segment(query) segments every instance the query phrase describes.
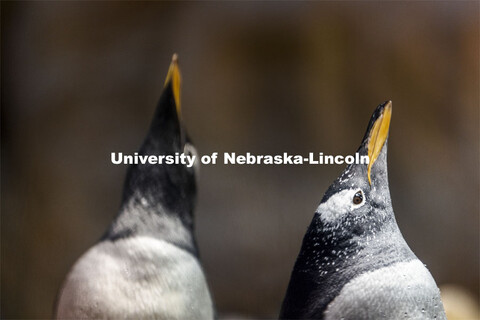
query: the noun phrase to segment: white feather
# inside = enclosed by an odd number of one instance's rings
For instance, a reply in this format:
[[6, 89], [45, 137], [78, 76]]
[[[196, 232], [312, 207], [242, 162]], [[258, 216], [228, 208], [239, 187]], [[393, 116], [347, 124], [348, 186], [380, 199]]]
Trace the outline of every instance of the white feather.
[[440, 320], [446, 318], [440, 298], [439, 291], [432, 276], [420, 260], [416, 259], [408, 262], [401, 262], [369, 272], [363, 274], [355, 278], [345, 285], [339, 294], [329, 305], [325, 313], [325, 320], [342, 319], [436, 319]]
[[68, 276], [60, 296], [56, 315], [58, 319], [73, 318], [86, 318], [119, 319], [131, 318], [140, 319], [212, 319], [214, 315], [212, 302], [203, 272], [196, 257], [188, 252], [165, 241], [149, 237], [132, 237], [110, 242], [101, 242], [86, 252], [74, 266]]

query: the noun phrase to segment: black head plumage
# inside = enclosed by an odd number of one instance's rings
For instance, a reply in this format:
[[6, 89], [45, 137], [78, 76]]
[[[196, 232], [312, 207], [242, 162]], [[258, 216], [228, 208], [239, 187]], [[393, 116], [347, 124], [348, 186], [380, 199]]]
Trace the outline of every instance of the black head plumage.
[[[196, 173], [194, 167], [189, 167], [183, 164], [152, 164], [148, 162], [144, 164], [133, 164], [129, 166], [124, 184], [121, 209], [104, 238], [114, 239], [135, 234], [147, 233], [151, 235], [162, 237], [166, 234], [169, 241], [176, 242], [184, 242], [185, 235], [172, 234], [173, 230], [185, 229], [191, 234], [194, 227], [193, 211], [196, 198]], [[183, 153], [195, 153], [195, 149], [182, 123], [180, 112], [180, 73], [177, 62], [176, 55], [174, 55], [156, 110], [145, 138], [138, 152], [139, 156], [174, 156]], [[172, 227], [166, 227], [166, 223], [171, 224], [182, 223], [180, 229]]]

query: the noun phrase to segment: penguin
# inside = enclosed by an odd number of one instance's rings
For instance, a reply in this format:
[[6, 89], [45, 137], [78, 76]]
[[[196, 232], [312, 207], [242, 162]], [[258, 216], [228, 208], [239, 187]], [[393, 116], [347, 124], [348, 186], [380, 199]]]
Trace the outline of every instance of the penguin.
[[357, 152], [362, 156], [368, 155], [368, 164], [356, 163], [348, 165], [341, 175], [332, 183], [325, 193], [304, 236], [300, 252], [295, 263], [285, 297], [282, 304], [280, 314], [280, 319], [323, 319], [327, 320], [400, 319], [446, 319], [445, 313], [438, 288], [432, 276], [425, 266], [414, 254], [404, 239], [395, 220], [389, 189], [387, 167], [387, 141], [392, 111], [392, 101], [386, 101], [378, 106], [372, 115], [362, 142]]
[[[196, 169], [182, 164], [147, 164], [129, 165], [124, 185], [121, 206], [117, 215], [101, 239], [76, 262], [66, 277], [57, 299], [54, 317], [60, 319], [213, 319], [215, 315], [212, 299], [200, 261], [194, 233], [194, 207], [196, 195]], [[147, 135], [138, 152], [141, 155], [172, 155], [176, 153], [195, 154], [196, 150], [188, 136], [181, 120], [180, 97], [181, 77], [176, 53], [172, 59], [163, 90]]]

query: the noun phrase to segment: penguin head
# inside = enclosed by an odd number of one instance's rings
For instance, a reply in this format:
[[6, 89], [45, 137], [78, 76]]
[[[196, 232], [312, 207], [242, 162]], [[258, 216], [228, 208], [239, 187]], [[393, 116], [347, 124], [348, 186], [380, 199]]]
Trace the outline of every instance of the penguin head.
[[324, 229], [337, 230], [336, 235], [348, 237], [355, 235], [363, 235], [381, 227], [382, 223], [393, 219], [393, 213], [388, 185], [387, 164], [387, 141], [392, 109], [392, 101], [386, 101], [377, 107], [372, 116], [365, 135], [357, 152], [360, 157], [368, 156], [368, 164], [358, 163], [350, 164], [328, 189], [325, 194], [316, 212]]
[[[189, 225], [193, 223], [192, 215], [196, 194], [196, 181], [197, 161], [191, 168], [184, 164], [139, 164], [131, 165], [127, 173], [123, 195], [124, 203], [132, 198], [139, 198], [142, 206], [157, 208], [161, 206], [162, 210], [156, 212], [179, 215], [183, 222]], [[148, 132], [138, 154], [143, 156], [148, 155], [157, 156], [174, 156], [184, 154], [189, 156], [196, 155], [196, 150], [182, 123], [180, 97], [181, 77], [176, 53], [174, 54], [156, 110]]]

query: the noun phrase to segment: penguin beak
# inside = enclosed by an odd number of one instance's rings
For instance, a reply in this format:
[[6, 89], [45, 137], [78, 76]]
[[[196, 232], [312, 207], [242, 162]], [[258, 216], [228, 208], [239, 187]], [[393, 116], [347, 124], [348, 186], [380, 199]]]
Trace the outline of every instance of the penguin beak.
[[366, 148], [369, 159], [369, 163], [367, 169], [368, 181], [371, 186], [371, 170], [373, 165], [378, 158], [385, 144], [388, 137], [390, 123], [391, 119], [392, 111], [392, 101], [387, 101], [382, 104], [378, 106], [371, 118], [367, 132], [364, 138], [363, 146]]
[[165, 154], [175, 152], [182, 149], [185, 144], [185, 131], [181, 123], [180, 108], [180, 100], [181, 78], [180, 71], [178, 65], [178, 55], [174, 54], [168, 71], [163, 89], [159, 99], [155, 113], [150, 126], [149, 132], [143, 145], [141, 151], [145, 154]]
[[172, 94], [175, 105], [177, 117], [179, 125], [180, 135], [180, 142], [181, 146], [184, 146], [186, 142], [186, 133], [184, 128], [182, 124], [181, 109], [181, 101], [180, 97], [181, 91], [181, 76], [180, 69], [178, 63], [178, 56], [175, 52], [172, 57], [171, 63], [169, 67], [164, 86], [164, 90], [169, 90], [170, 88]]
[[175, 52], [172, 57], [172, 61], [169, 68], [165, 82], [164, 87], [165, 89], [170, 83], [172, 89], [178, 116], [180, 120], [181, 112], [180, 96], [181, 84], [181, 75], [180, 70], [178, 66], [178, 56]]

